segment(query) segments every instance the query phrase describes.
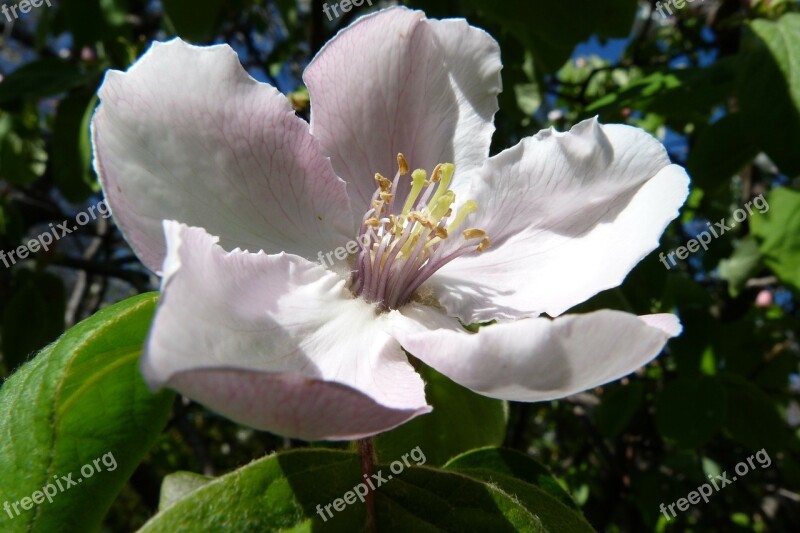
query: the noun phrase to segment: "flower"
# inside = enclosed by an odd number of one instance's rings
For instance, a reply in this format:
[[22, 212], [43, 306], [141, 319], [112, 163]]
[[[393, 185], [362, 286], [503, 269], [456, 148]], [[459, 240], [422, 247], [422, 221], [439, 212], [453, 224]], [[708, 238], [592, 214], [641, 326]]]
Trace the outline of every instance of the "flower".
[[[563, 397], [622, 377], [650, 361], [681, 328], [677, 318], [667, 314], [638, 316], [608, 309], [581, 315], [559, 315], [604, 289], [619, 285], [632, 267], [658, 246], [658, 239], [686, 199], [689, 179], [683, 169], [670, 163], [663, 146], [640, 129], [585, 120], [566, 133], [546, 130], [489, 159], [502, 68], [498, 44], [486, 33], [459, 19], [431, 20], [418, 11], [394, 7], [360, 19], [324, 46], [303, 74], [312, 101], [310, 125], [296, 116], [282, 93], [249, 77], [229, 46], [194, 47], [179, 40], [155, 44], [128, 72], [109, 71], [100, 92], [101, 103], [93, 119], [94, 163], [118, 226], [145, 265], [162, 275], [162, 294], [143, 354], [142, 371], [151, 388], [169, 387], [243, 424], [303, 439], [352, 439], [377, 434], [429, 411], [423, 383], [404, 351], [479, 394], [508, 400], [537, 401]], [[355, 241], [354, 253], [326, 268], [314, 262], [319, 255]], [[471, 333], [462, 324], [498, 321]]]

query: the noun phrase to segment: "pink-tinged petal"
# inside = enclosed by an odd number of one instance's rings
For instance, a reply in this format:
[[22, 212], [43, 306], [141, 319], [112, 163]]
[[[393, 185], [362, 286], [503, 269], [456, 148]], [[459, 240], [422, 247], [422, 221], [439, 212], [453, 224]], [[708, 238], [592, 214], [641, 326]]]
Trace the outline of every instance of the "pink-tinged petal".
[[[499, 47], [485, 32], [468, 26], [464, 20], [433, 21], [425, 19], [424, 13], [397, 7], [362, 18], [341, 32], [320, 51], [305, 71], [304, 78], [311, 96], [311, 122], [313, 134], [319, 139], [325, 152], [330, 155], [337, 174], [347, 180], [354, 211], [361, 205], [365, 210], [375, 189], [374, 175], [377, 171], [392, 179], [397, 169], [396, 154], [403, 152], [412, 167], [431, 171], [439, 162], [454, 162], [462, 173], [481, 166], [488, 157], [498, 94], [501, 88]], [[407, 182], [402, 180], [401, 196], [408, 190]]]
[[274, 253], [285, 251], [314, 259], [319, 251], [331, 250], [347, 241], [352, 231], [352, 216], [344, 182], [335, 175], [328, 159], [322, 156], [306, 122], [296, 117], [287, 99], [274, 88], [251, 78], [241, 66], [235, 53], [229, 46], [195, 47], [176, 39], [167, 43], [157, 43], [127, 72], [109, 71], [99, 93], [102, 102], [92, 122], [96, 168], [117, 223], [143, 262], [154, 271], [160, 270], [166, 252], [161, 220], [172, 219], [203, 228], [220, 237], [222, 247]]
[[641, 317], [618, 311], [604, 310], [582, 315], [566, 315], [552, 320], [545, 318], [530, 318], [483, 327], [476, 333], [470, 333], [438, 311], [413, 305], [392, 314], [394, 327], [392, 333], [408, 352], [460, 384], [486, 396], [515, 401], [542, 401], [556, 399], [596, 387], [623, 377], [646, 364], [660, 353], [669, 338], [680, 333], [682, 327], [674, 315], [650, 315]]
[[663, 145], [642, 130], [622, 125], [601, 125], [594, 119], [577, 124], [568, 134], [545, 130], [492, 158], [473, 180], [471, 194], [479, 209], [468, 221], [469, 226], [485, 229], [493, 245], [485, 253], [463, 256], [441, 269], [431, 280], [430, 286], [451, 315], [457, 316], [467, 323], [538, 315], [544, 312], [556, 316], [603, 290], [619, 285], [634, 266], [658, 246], [661, 235], [687, 197], [689, 179], [682, 167], [671, 165]]
[[495, 130], [494, 117], [499, 108], [498, 96], [502, 90], [501, 72], [502, 68], [500, 47], [493, 37], [480, 28], [470, 26], [465, 19], [453, 19], [439, 20], [431, 19], [427, 21], [445, 55], [445, 67], [449, 74], [452, 86], [458, 101], [459, 112], [455, 132], [453, 161], [443, 160], [438, 162], [452, 162], [456, 164], [458, 175], [450, 187], [457, 194], [468, 191], [468, 180], [459, 179], [484, 165], [488, 157], [492, 136]]
[[[344, 439], [381, 432], [430, 410], [425, 399], [423, 382], [410, 364], [398, 343], [385, 332], [388, 315], [376, 316], [373, 307], [351, 296], [342, 278], [298, 256], [255, 254], [239, 251], [226, 252], [202, 228], [193, 228], [172, 221], [165, 223], [168, 254], [164, 264], [162, 294], [141, 365], [146, 380], [152, 388], [170, 387], [241, 423], [293, 437], [308, 439]], [[340, 408], [351, 416], [333, 413]]]
[[226, 369], [200, 369], [178, 373], [170, 381], [170, 386], [234, 421], [281, 435], [307, 440], [354, 440], [371, 436], [403, 424], [416, 415], [429, 412], [430, 408], [421, 409], [417, 412], [387, 408], [377, 403], [367, 395], [351, 387], [298, 374], [275, 374], [248, 370]]

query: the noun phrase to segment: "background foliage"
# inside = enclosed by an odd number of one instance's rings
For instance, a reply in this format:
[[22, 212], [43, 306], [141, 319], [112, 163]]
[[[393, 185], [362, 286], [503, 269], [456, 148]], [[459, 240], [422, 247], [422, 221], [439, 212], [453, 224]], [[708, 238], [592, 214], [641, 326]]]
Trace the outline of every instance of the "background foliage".
[[[397, 519], [395, 526], [519, 528], [525, 512], [539, 517], [530, 530], [584, 530], [582, 518], [562, 512], [577, 506], [595, 529], [605, 531], [796, 531], [800, 523], [799, 357], [800, 225], [800, 7], [788, 0], [711, 0], [671, 4], [632, 0], [509, 1], [471, 0], [408, 1], [432, 17], [462, 16], [499, 39], [505, 66], [494, 153], [545, 127], [564, 129], [589, 116], [640, 126], [664, 141], [674, 161], [687, 167], [694, 181], [689, 202], [656, 251], [636, 268], [621, 288], [598, 295], [578, 310], [611, 307], [642, 314], [675, 310], [686, 328], [657, 361], [622, 381], [557, 402], [509, 405], [478, 397], [427, 369], [426, 379], [436, 385], [435, 412], [377, 439], [378, 452], [387, 463], [418, 445], [438, 470], [414, 469], [380, 495], [379, 508]], [[242, 428], [173, 395], [149, 396], [134, 365], [152, 312], [152, 294], [129, 300], [93, 316], [33, 359], [33, 355], [74, 325], [109, 304], [157, 288], [157, 281], [139, 264], [110, 220], [97, 219], [43, 252], [0, 271], [0, 376], [11, 376], [0, 389], [0, 500], [16, 500], [41, 486], [45, 472], [67, 472], [113, 448], [121, 467], [98, 483], [60, 495], [56, 505], [10, 520], [0, 513], [0, 529], [14, 531], [60, 523], [77, 530], [133, 531], [166, 507], [146, 528], [155, 532], [215, 525], [247, 530], [262, 520], [278, 520], [283, 528], [315, 529], [313, 505], [335, 498], [355, 483], [353, 455], [338, 451], [295, 450], [234, 470], [273, 451], [308, 447], [304, 444]], [[233, 45], [250, 74], [290, 95], [299, 115], [308, 117], [309, 103], [299, 75], [316, 50], [342, 27], [374, 7], [359, 7], [329, 22], [319, 0], [111, 0], [53, 1], [10, 22], [0, 15], [0, 249], [8, 251], [100, 200], [92, 167], [88, 125], [104, 71], [127, 68], [153, 42], [177, 35], [197, 44], [224, 42]], [[659, 510], [761, 449], [772, 459], [668, 523]], [[668, 271], [658, 259], [722, 219], [733, 229]], [[736, 224], [733, 212], [761, 193], [768, 199], [770, 210]], [[246, 497], [259, 487], [273, 495], [274, 507]], [[481, 446], [501, 446], [520, 452], [471, 452], [452, 461], [452, 457]], [[347, 524], [363, 524], [359, 510], [348, 510]], [[205, 476], [230, 475], [214, 480], [173, 473], [184, 470]], [[158, 501], [165, 476], [171, 497]], [[462, 507], [467, 500], [482, 503], [466, 515]], [[531, 459], [548, 466], [555, 479]]]

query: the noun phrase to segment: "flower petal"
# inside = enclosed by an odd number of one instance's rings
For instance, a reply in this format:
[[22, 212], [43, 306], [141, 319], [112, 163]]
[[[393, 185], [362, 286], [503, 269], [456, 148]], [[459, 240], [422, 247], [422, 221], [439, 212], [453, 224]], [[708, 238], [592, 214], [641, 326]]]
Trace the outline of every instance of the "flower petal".
[[241, 423], [290, 436], [308, 439], [344, 439], [381, 432], [430, 410], [425, 401], [424, 384], [407, 359], [397, 342], [384, 331], [386, 318], [376, 317], [373, 307], [351, 296], [340, 277], [299, 257], [285, 254], [271, 255], [224, 251], [206, 231], [173, 222], [164, 222], [169, 253], [164, 264], [163, 292], [142, 361], [143, 374], [152, 388], [171, 387]]
[[172, 219], [203, 228], [220, 237], [222, 246], [275, 253], [285, 251], [313, 259], [319, 251], [331, 250], [346, 241], [352, 233], [352, 216], [344, 182], [335, 176], [329, 161], [320, 154], [318, 142], [310, 135], [307, 123], [295, 116], [287, 99], [271, 86], [254, 81], [242, 68], [234, 51], [229, 46], [194, 47], [176, 39], [167, 43], [157, 43], [126, 73], [110, 70], [99, 92], [102, 102], [92, 121], [95, 164], [116, 221], [143, 262], [154, 271], [160, 270], [165, 252], [162, 219]]
[[634, 266], [658, 246], [660, 237], [688, 195], [688, 177], [681, 167], [670, 164], [663, 146], [642, 130], [622, 125], [601, 125], [594, 119], [577, 124], [568, 134], [545, 130], [492, 158], [473, 178], [471, 195], [479, 209], [467, 224], [486, 230], [493, 244], [489, 251], [462, 257], [445, 266], [431, 280], [430, 286], [448, 312], [468, 323], [497, 319], [536, 316], [543, 312], [556, 316], [601, 291], [619, 285]]
[[437, 311], [413, 304], [392, 315], [394, 327], [392, 333], [408, 352], [460, 384], [486, 396], [515, 401], [542, 401], [560, 398], [616, 380], [638, 369], [659, 354], [669, 338], [680, 333], [682, 327], [675, 316], [666, 314], [640, 317], [619, 311], [604, 310], [582, 315], [566, 315], [552, 320], [545, 318], [530, 318], [483, 327], [476, 333], [469, 333]]
[[[396, 154], [402, 151], [412, 167], [431, 171], [439, 162], [454, 162], [461, 172], [480, 167], [488, 158], [498, 94], [501, 90], [499, 46], [487, 33], [469, 26], [464, 20], [433, 21], [425, 19], [424, 13], [400, 7], [365, 16], [340, 33], [321, 50], [307, 68], [303, 76], [310, 93], [312, 105], [311, 121], [312, 131], [331, 158], [336, 173], [346, 179], [354, 210], [361, 205], [365, 209], [375, 189], [374, 174], [379, 172], [390, 178], [396, 174]], [[400, 195], [407, 193], [408, 185], [403, 180]], [[358, 53], [358, 61], [353, 60], [353, 53]]]

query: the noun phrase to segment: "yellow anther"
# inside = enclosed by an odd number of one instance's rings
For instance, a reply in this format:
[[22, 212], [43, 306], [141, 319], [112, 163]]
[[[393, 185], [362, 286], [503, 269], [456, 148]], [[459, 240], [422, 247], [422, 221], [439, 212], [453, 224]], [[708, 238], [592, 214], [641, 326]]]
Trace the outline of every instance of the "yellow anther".
[[397, 157], [397, 161], [400, 175], [404, 175], [408, 174], [409, 170], [409, 166], [407, 161], [405, 157], [402, 153], [398, 153]]
[[402, 211], [403, 214], [407, 214], [416, 201], [424, 186], [428, 174], [423, 169], [417, 169], [412, 174], [412, 184], [411, 190]]
[[388, 179], [383, 176], [379, 173], [375, 173], [375, 179], [378, 183], [382, 192], [390, 191], [393, 183]]
[[490, 247], [491, 245], [490, 239], [486, 236], [481, 242], [476, 249], [477, 253], [481, 253]]
[[464, 230], [463, 233], [464, 238], [468, 240], [487, 237], [485, 231], [479, 229], [473, 228], [469, 228], [471, 229]]
[[431, 182], [435, 182], [433, 183], [439, 182], [442, 176], [442, 165], [441, 163], [436, 166], [434, 170], [431, 178]]
[[436, 237], [441, 238], [439, 239], [444, 239], [448, 238], [448, 232], [446, 228], [440, 226], [436, 226], [435, 233]]
[[379, 196], [380, 196], [381, 200], [387, 203], [391, 202], [394, 196], [393, 194], [386, 192], [381, 192]]
[[380, 223], [379, 219], [376, 217], [372, 217], [368, 219], [363, 223], [366, 225], [374, 227], [379, 227]]

